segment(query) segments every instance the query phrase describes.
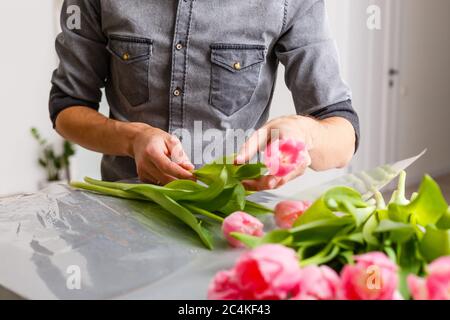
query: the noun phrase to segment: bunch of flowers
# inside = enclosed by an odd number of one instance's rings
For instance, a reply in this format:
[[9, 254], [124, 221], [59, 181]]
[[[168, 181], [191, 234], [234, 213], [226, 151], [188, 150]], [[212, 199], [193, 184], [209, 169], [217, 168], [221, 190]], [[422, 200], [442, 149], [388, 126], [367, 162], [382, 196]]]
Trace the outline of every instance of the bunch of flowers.
[[[345, 266], [339, 275], [336, 271], [325, 265], [321, 266], [312, 265], [301, 268], [294, 250], [278, 244], [267, 244], [245, 253], [239, 258], [235, 266], [230, 270], [219, 272], [211, 282], [208, 293], [208, 299], [225, 300], [353, 300], [392, 300], [401, 299], [398, 289], [398, 266], [383, 253], [374, 252], [356, 256], [354, 264]], [[450, 264], [447, 263], [445, 270], [440, 271], [446, 274], [448, 295], [450, 272]]]
[[[304, 299], [327, 300], [333, 299], [356, 300], [431, 299], [450, 299], [450, 209], [437, 184], [431, 177], [425, 176], [419, 189], [409, 200], [405, 196], [405, 186], [406, 172], [401, 172], [398, 188], [387, 205], [379, 192], [375, 193], [374, 199], [365, 201], [360, 193], [350, 188], [340, 187], [331, 189], [313, 203], [301, 201], [283, 201], [276, 206], [274, 214], [275, 222], [279, 228], [264, 234], [264, 227], [259, 220], [241, 211], [224, 218], [222, 230], [232, 246], [245, 246], [252, 249], [241, 256], [234, 268], [218, 273], [211, 283], [208, 294], [209, 299]], [[278, 150], [269, 145], [270, 152], [266, 165], [271, 173], [286, 175], [301, 162], [304, 145], [280, 141]]]

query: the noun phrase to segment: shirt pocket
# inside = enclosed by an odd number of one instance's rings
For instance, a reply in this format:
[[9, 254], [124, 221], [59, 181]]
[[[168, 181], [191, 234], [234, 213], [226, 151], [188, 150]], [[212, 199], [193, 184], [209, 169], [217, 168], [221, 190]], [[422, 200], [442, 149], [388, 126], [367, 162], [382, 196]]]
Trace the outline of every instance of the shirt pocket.
[[211, 47], [211, 74], [210, 97], [210, 104], [217, 109], [226, 115], [231, 116], [249, 103], [259, 82], [260, 73], [262, 65], [265, 59], [265, 46], [259, 45], [231, 44], [213, 44]]
[[145, 38], [127, 36], [111, 35], [108, 44], [107, 49], [113, 55], [112, 66], [113, 72], [116, 72], [116, 79], [120, 91], [132, 106], [137, 106], [145, 103], [150, 100], [149, 85], [149, 67], [152, 50], [152, 40]]

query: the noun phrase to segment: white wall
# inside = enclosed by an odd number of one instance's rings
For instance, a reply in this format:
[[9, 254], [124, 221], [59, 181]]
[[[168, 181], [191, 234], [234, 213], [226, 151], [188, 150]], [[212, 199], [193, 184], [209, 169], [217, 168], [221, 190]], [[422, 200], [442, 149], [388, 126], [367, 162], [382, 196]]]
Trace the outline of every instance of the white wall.
[[50, 87], [51, 70], [55, 67], [54, 40], [54, 9], [52, 1], [21, 0], [23, 1], [0, 1], [0, 36], [1, 42], [0, 61], [0, 194], [37, 190], [37, 181], [44, 178], [44, 174], [37, 165], [37, 145], [29, 133], [30, 127], [37, 126], [44, 136], [51, 136], [53, 132], [48, 117], [47, 104]]
[[402, 0], [402, 35], [400, 41], [401, 58], [399, 64], [400, 75], [398, 83], [399, 97], [396, 107], [398, 112], [395, 139], [397, 157], [404, 157], [428, 147], [428, 153], [414, 166], [409, 171], [410, 180], [419, 180], [426, 173], [437, 175], [450, 172], [450, 34], [450, 1], [446, 0]]
[[[43, 136], [49, 139], [57, 148], [61, 145], [61, 140], [51, 126], [48, 114], [48, 97], [51, 86], [50, 81], [52, 72], [57, 65], [57, 59], [54, 47], [54, 40], [59, 28], [57, 19], [62, 1], [58, 0], [23, 0], [19, 1], [0, 1], [0, 35], [2, 42], [0, 53], [0, 100], [2, 104], [0, 110], [0, 195], [37, 191], [39, 182], [45, 181], [45, 172], [37, 165], [38, 146], [30, 134], [30, 128], [34, 126], [38, 128]], [[77, 154], [73, 160], [73, 170], [74, 178], [79, 179], [86, 175], [99, 178], [99, 163], [100, 155], [77, 147]]]

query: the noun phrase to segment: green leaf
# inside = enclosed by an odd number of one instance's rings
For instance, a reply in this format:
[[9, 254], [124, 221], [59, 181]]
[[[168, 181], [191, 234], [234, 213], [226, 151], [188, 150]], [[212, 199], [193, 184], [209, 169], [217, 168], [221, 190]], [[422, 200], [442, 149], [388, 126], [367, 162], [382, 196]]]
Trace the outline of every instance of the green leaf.
[[239, 184], [230, 190], [232, 190], [231, 196], [225, 206], [219, 209], [219, 211], [224, 213], [225, 214], [231, 214], [237, 211], [241, 211], [244, 210], [245, 206], [245, 189], [242, 184]]
[[446, 213], [442, 216], [438, 222], [437, 221], [436, 227], [440, 229], [450, 229], [450, 207], [449, 207]]
[[287, 246], [291, 245], [293, 240], [293, 237], [291, 233], [287, 230], [278, 229], [266, 234], [261, 240], [260, 244], [266, 244], [270, 243], [275, 244], [281, 244]]
[[243, 211], [251, 215], [257, 216], [260, 215], [272, 214], [273, 212], [273, 210], [257, 203], [247, 200]]
[[174, 200], [165, 195], [154, 190], [147, 190], [146, 195], [162, 207], [185, 223], [195, 231], [198, 235], [204, 244], [208, 249], [213, 249], [212, 239], [207, 230], [203, 228], [197, 218], [193, 215], [191, 211], [182, 206]]
[[232, 188], [227, 188], [222, 191], [217, 197], [208, 201], [204, 201], [192, 202], [194, 203], [198, 206], [206, 210], [211, 211], [218, 211], [222, 208], [226, 206], [229, 201], [231, 201], [234, 191], [234, 187]]
[[415, 229], [414, 225], [397, 222], [390, 220], [382, 220], [379, 224], [377, 228], [375, 229], [374, 233], [378, 234], [382, 233], [386, 233], [389, 235], [389, 239], [394, 242], [398, 243], [402, 243], [407, 241], [411, 239], [415, 234]]
[[400, 268], [399, 273], [399, 290], [402, 295], [405, 299], [409, 299], [410, 295], [408, 286], [407, 281], [407, 276], [410, 274], [418, 274], [422, 268], [423, 264], [423, 260], [420, 256], [418, 252], [419, 251], [417, 242], [414, 238], [408, 241], [399, 245], [397, 249], [397, 257], [396, 261]]
[[229, 234], [234, 238], [240, 241], [249, 248], [253, 249], [254, 248], [258, 247], [261, 243], [261, 239], [260, 237], [252, 236], [245, 234], [234, 232], [233, 232]]
[[125, 199], [140, 200], [144, 200], [148, 201], [150, 200], [145, 197], [134, 193], [116, 189], [108, 188], [103, 186], [99, 186], [85, 183], [77, 182], [73, 182], [69, 184], [74, 188], [90, 191], [101, 194]]
[[344, 264], [354, 264], [354, 252], [352, 251], [343, 251], [338, 255], [344, 260]]
[[233, 176], [237, 179], [241, 181], [244, 180], [250, 180], [259, 178], [267, 172], [267, 169], [265, 165], [261, 163], [256, 163], [258, 164], [247, 164], [237, 167], [239, 168], [235, 171]]
[[401, 205], [396, 203], [390, 203], [388, 206], [388, 218], [391, 220], [396, 222], [407, 223], [410, 221], [412, 215], [413, 214], [409, 211], [408, 206]]
[[418, 243], [415, 238], [400, 244], [397, 249], [397, 258], [396, 260], [398, 265], [402, 268], [405, 273], [409, 273], [418, 274], [421, 269], [423, 264], [423, 260], [420, 255], [419, 250]]
[[212, 163], [214, 164], [208, 164], [199, 169], [195, 171], [194, 170], [194, 175], [201, 181], [209, 185], [215, 180], [217, 176], [219, 176], [221, 172], [225, 167], [223, 164], [216, 164]]
[[372, 216], [376, 209], [376, 206], [372, 206], [364, 208], [355, 208], [351, 205], [349, 205], [349, 209], [348, 210], [351, 214], [355, 220], [357, 228], [365, 224], [371, 216]]
[[202, 191], [195, 192], [192, 194], [187, 194], [181, 199], [184, 200], [206, 202], [211, 200], [218, 196], [223, 190], [228, 180], [228, 173], [227, 169], [223, 167], [220, 171], [218, 175], [214, 180], [209, 186], [209, 187]]
[[328, 244], [320, 251], [314, 255], [309, 257], [305, 257], [305, 252], [301, 250], [299, 253], [300, 259], [300, 266], [303, 267], [310, 265], [320, 265], [328, 263], [339, 255], [340, 249], [339, 247], [333, 244]]
[[362, 230], [362, 234], [364, 239], [367, 243], [375, 246], [379, 245], [379, 241], [375, 235], [374, 236], [374, 232], [377, 228], [379, 224], [376, 213], [375, 211], [369, 218], [365, 224], [364, 225]]
[[190, 180], [175, 180], [165, 185], [164, 188], [165, 189], [181, 190], [185, 191], [198, 192], [202, 191], [206, 189], [206, 187], [195, 182]]
[[325, 205], [324, 198], [322, 197], [315, 201], [309, 209], [304, 212], [294, 223], [294, 227], [296, 227], [313, 222], [318, 221], [331, 219], [335, 219], [336, 215]]
[[44, 168], [46, 168], [48, 164], [47, 161], [41, 158], [39, 158], [38, 161], [39, 165]]
[[407, 281], [407, 279], [410, 274], [410, 272], [401, 268], [400, 268], [398, 272], [398, 290], [400, 293], [403, 299], [408, 300], [412, 299], [411, 298], [411, 296], [409, 288]]
[[193, 212], [194, 213], [207, 217], [220, 223], [223, 223], [224, 219], [224, 218], [212, 213], [208, 211], [191, 204], [187, 203], [179, 203], [182, 205]]
[[339, 236], [333, 239], [332, 242], [333, 243], [342, 249], [355, 251], [355, 248], [364, 244], [364, 238], [361, 232], [360, 232], [349, 234], [346, 231], [346, 234], [342, 236]]
[[[127, 191], [142, 195], [145, 197], [145, 193], [149, 190], [152, 190], [160, 192], [172, 198], [177, 200], [184, 197], [188, 194], [193, 194], [192, 185], [190, 182], [184, 181], [183, 185], [187, 187], [187, 190], [179, 189], [173, 189], [150, 184], [135, 184], [121, 183], [101, 181], [87, 177], [84, 179], [88, 183], [94, 185], [106, 187], [112, 189]], [[202, 189], [197, 189], [196, 191], [207, 189], [199, 185]], [[194, 184], [195, 182], [190, 181]]]
[[341, 230], [348, 228], [348, 230], [354, 228], [354, 220], [349, 217], [343, 217], [339, 218], [335, 217], [334, 218], [315, 221], [309, 223], [303, 224], [297, 227], [292, 228], [290, 231], [294, 238], [294, 242], [299, 242], [304, 240], [311, 241], [317, 241], [328, 242], [332, 240]]
[[353, 189], [348, 187], [337, 187], [332, 189], [325, 193], [324, 198], [325, 203], [327, 204], [329, 209], [336, 211], [347, 212], [348, 206], [350, 204], [356, 208], [366, 208], [367, 206], [366, 202], [364, 202], [360, 193]]
[[336, 187], [328, 191], [311, 206], [304, 214], [300, 216], [294, 224], [294, 226], [297, 226], [314, 221], [326, 219], [331, 219], [336, 217], [335, 212], [348, 213], [354, 215], [356, 221], [361, 222], [366, 219], [372, 210], [366, 210], [360, 211], [356, 209], [368, 208], [367, 204], [363, 201], [360, 193], [353, 189], [346, 187]]
[[426, 231], [420, 243], [420, 252], [427, 262], [431, 262], [439, 257], [444, 256], [450, 255], [450, 230], [441, 230], [436, 228], [435, 226], [430, 225], [426, 227]]
[[446, 213], [448, 209], [448, 204], [443, 196], [439, 186], [430, 176], [426, 175], [421, 183], [417, 197], [407, 206], [407, 210], [413, 214], [419, 224], [423, 226], [426, 226], [430, 224], [436, 224]]

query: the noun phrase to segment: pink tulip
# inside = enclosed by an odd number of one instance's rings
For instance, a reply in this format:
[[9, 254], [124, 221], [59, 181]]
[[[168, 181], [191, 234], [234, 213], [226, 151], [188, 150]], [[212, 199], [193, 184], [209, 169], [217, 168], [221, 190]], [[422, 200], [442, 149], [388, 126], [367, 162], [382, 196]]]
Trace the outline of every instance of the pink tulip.
[[281, 245], [271, 244], [267, 244], [245, 253], [239, 258], [235, 266], [232, 270], [219, 272], [215, 277], [209, 286], [208, 295], [208, 299], [230, 299], [253, 300], [278, 300], [287, 299], [293, 295], [300, 279], [301, 273], [298, 260], [295, 251]]
[[230, 235], [230, 233], [235, 232], [241, 233], [258, 237], [263, 236], [263, 230], [264, 226], [262, 222], [256, 218], [244, 212], [235, 212], [229, 216], [225, 219], [222, 225], [222, 230], [225, 237], [228, 240], [229, 244], [235, 247], [244, 247], [244, 244]]
[[310, 207], [312, 203], [308, 201], [293, 201], [287, 200], [281, 202], [276, 205], [275, 210], [275, 220], [278, 227], [285, 229], [290, 229], [293, 225], [296, 220]]
[[348, 265], [344, 267], [341, 273], [342, 288], [341, 289], [341, 298], [347, 300], [393, 300], [397, 298], [395, 294], [398, 282], [397, 269], [397, 265], [388, 258], [384, 253], [378, 252], [373, 252], [355, 257], [356, 265]]
[[430, 264], [427, 269], [428, 276], [424, 279], [413, 275], [409, 276], [407, 280], [412, 297], [416, 300], [450, 300], [450, 256], [439, 258]]
[[301, 270], [301, 277], [297, 289], [297, 291], [292, 299], [295, 300], [337, 300], [340, 287], [340, 279], [337, 273], [332, 269], [326, 266], [309, 266]]
[[249, 300], [282, 300], [292, 296], [294, 290], [298, 284], [301, 275], [298, 258], [295, 251], [284, 246], [275, 244], [268, 244], [259, 247], [242, 255], [235, 266], [236, 277], [240, 287], [244, 299]]
[[306, 161], [307, 154], [306, 147], [304, 143], [300, 141], [295, 141], [291, 139], [285, 140], [277, 140], [268, 145], [266, 149], [265, 158], [265, 164], [269, 170], [270, 174], [279, 177], [283, 177], [287, 175], [294, 170], [301, 164]]
[[407, 277], [407, 281], [410, 292], [414, 300], [427, 300], [428, 298], [428, 293], [426, 285], [425, 279], [419, 277], [414, 275], [411, 275]]
[[210, 284], [208, 290], [208, 299], [213, 300], [238, 300], [242, 299], [241, 292], [237, 282], [236, 277], [234, 270], [228, 271], [222, 271], [216, 274], [213, 280]]

